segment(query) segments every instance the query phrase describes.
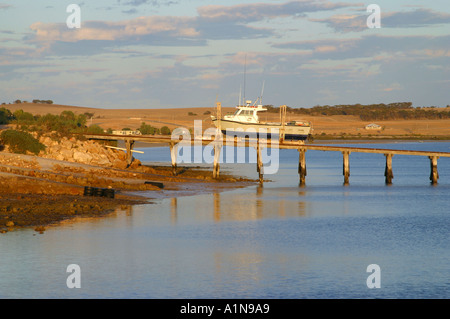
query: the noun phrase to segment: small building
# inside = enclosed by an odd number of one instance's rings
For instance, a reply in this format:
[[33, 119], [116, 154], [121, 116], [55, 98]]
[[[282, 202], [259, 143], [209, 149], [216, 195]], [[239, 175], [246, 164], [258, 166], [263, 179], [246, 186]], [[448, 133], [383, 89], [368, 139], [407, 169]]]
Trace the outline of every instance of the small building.
[[115, 130], [111, 132], [113, 133], [111, 134], [118, 135], [141, 135], [141, 132], [137, 130], [136, 131], [130, 130]]
[[373, 123], [366, 125], [365, 128], [367, 130], [380, 130], [382, 127], [380, 125]]

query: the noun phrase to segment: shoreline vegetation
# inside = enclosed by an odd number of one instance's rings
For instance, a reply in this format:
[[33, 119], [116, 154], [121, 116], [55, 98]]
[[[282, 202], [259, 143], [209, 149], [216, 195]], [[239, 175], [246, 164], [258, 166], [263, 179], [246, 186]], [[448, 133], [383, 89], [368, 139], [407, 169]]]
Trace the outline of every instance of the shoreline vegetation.
[[[108, 148], [118, 143], [85, 141], [79, 134], [119, 130], [135, 130], [147, 134], [169, 134], [175, 127], [186, 127], [192, 132], [194, 120], [200, 121], [203, 130], [213, 126], [209, 116], [215, 112], [214, 108], [155, 109], [132, 110], [100, 109], [61, 105], [45, 102], [23, 103], [18, 100], [12, 104], [2, 104], [0, 110], [0, 234], [22, 228], [31, 228], [41, 233], [49, 226], [80, 217], [100, 217], [131, 206], [152, 203], [151, 199], [184, 196], [205, 192], [209, 193], [255, 185], [257, 181], [220, 173], [220, 179], [212, 179], [212, 168], [192, 167], [178, 167], [176, 176], [172, 176], [172, 167], [144, 165], [135, 159], [132, 166], [126, 166], [124, 151]], [[287, 118], [299, 117], [312, 123], [314, 131], [308, 143], [364, 143], [394, 141], [439, 141], [450, 140], [450, 108], [412, 108], [410, 103], [395, 103], [387, 105], [318, 107], [295, 109], [289, 108]], [[102, 196], [86, 196], [85, 187], [114, 190], [114, 198]], [[278, 119], [277, 108], [268, 105], [269, 112], [260, 119], [269, 121]], [[234, 111], [234, 108], [223, 108], [224, 113]], [[142, 144], [142, 147], [163, 146], [148, 144]], [[376, 128], [366, 126], [373, 123]], [[132, 113], [137, 117], [128, 117]]]

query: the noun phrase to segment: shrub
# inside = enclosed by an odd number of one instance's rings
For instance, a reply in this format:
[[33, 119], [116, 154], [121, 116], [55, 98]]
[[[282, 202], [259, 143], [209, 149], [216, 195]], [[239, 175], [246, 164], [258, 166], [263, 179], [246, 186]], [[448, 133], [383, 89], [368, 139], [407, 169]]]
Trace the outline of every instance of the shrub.
[[94, 125], [89, 126], [87, 130], [87, 133], [94, 134], [103, 134], [105, 133], [104, 129], [103, 129], [99, 126], [96, 124], [92, 124]]
[[12, 153], [26, 154], [28, 151], [37, 155], [41, 150], [45, 150], [45, 146], [42, 144], [29, 133], [10, 129], [4, 131], [0, 134], [0, 138], [3, 144], [8, 145]]
[[161, 127], [160, 132], [162, 135], [170, 135], [171, 133], [170, 129], [166, 126], [162, 126], [164, 127]]
[[34, 122], [35, 120], [34, 116], [30, 113], [29, 112], [25, 112], [21, 109], [19, 110], [18, 110], [13, 113], [14, 118], [16, 119], [18, 124], [29, 124]]

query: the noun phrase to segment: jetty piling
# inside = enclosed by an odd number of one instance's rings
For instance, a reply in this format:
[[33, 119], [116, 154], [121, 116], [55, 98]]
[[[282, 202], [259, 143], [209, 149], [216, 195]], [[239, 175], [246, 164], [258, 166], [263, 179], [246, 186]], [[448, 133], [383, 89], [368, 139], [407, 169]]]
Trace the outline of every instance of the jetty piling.
[[261, 145], [258, 140], [257, 146], [257, 150], [256, 148], [257, 154], [257, 170], [259, 177], [259, 181], [261, 185], [263, 182], [263, 164], [261, 154]]
[[135, 142], [134, 140], [130, 139], [126, 139], [125, 141], [126, 145], [126, 149], [127, 159], [126, 157], [127, 165], [129, 166], [131, 165], [133, 158], [132, 153], [132, 149]]
[[386, 185], [390, 185], [392, 184], [392, 180], [394, 177], [392, 167], [392, 158], [394, 155], [395, 154], [387, 153], [385, 155], [386, 159], [385, 174], [384, 172], [385, 177], [385, 181]]
[[307, 173], [306, 166], [306, 150], [304, 149], [298, 149], [299, 155], [299, 162], [298, 171], [300, 178], [300, 184], [301, 186], [305, 185]]
[[172, 142], [169, 144], [170, 148], [171, 159], [172, 169], [172, 173], [175, 177], [177, 174], [177, 159], [178, 147], [178, 143]]
[[344, 181], [344, 185], [348, 185], [349, 183], [350, 170], [349, 163], [349, 157], [350, 151], [345, 150], [347, 151], [342, 151], [343, 157], [343, 169]]
[[214, 154], [213, 173], [213, 178], [215, 179], [219, 178], [220, 172], [220, 155], [222, 147], [222, 145], [221, 143], [216, 141], [215, 143], [214, 141]]
[[215, 138], [214, 145], [213, 150], [214, 148], [214, 154], [213, 173], [213, 178], [216, 179], [219, 177], [220, 173], [220, 154], [222, 147], [223, 139], [223, 135], [221, 129], [221, 102], [217, 102], [216, 105], [217, 114], [216, 115], [218, 120], [217, 131]]
[[437, 166], [437, 161], [439, 157], [437, 156], [429, 156], [430, 162], [430, 168], [431, 172], [430, 173], [430, 180], [433, 185], [436, 185], [438, 182], [439, 176]]

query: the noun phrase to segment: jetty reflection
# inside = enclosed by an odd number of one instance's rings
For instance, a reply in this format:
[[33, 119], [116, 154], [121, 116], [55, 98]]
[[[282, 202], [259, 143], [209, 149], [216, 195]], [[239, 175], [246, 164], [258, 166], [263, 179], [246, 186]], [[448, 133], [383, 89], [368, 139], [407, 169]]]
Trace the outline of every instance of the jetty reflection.
[[[282, 191], [265, 190], [263, 186], [256, 186], [254, 192], [246, 192], [242, 194], [238, 193], [234, 194], [227, 192], [217, 192], [211, 193], [208, 197], [212, 200], [208, 202], [208, 199], [202, 200], [202, 205], [208, 206], [212, 209], [198, 209], [197, 217], [207, 220], [211, 218], [215, 222], [240, 221], [247, 221], [274, 218], [302, 217], [307, 215], [307, 203], [301, 199], [305, 196], [305, 191], [301, 190], [295, 193], [289, 192], [289, 195], [284, 195]], [[177, 224], [181, 213], [187, 208], [182, 204], [185, 198], [170, 198], [170, 220], [171, 224]], [[202, 215], [199, 210], [208, 212]]]

